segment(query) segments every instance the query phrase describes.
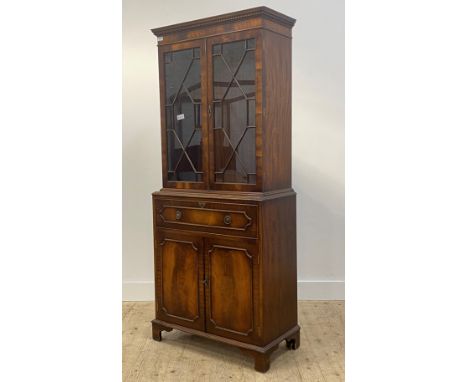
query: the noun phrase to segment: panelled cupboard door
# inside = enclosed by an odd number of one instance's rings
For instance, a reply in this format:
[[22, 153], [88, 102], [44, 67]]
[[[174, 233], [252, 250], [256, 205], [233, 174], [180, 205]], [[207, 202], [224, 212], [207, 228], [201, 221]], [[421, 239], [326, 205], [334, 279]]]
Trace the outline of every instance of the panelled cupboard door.
[[258, 278], [257, 273], [257, 258], [256, 247], [252, 244], [245, 240], [205, 239], [205, 275], [207, 282], [205, 290], [206, 322], [206, 330], [211, 333], [240, 340], [244, 342], [253, 342], [256, 335], [255, 331], [256, 319], [257, 282]]
[[261, 182], [261, 156], [260, 152], [262, 108], [261, 104], [262, 64], [262, 53], [260, 40], [261, 34], [256, 30], [251, 30], [217, 36], [207, 39], [207, 46], [208, 94], [210, 162], [210, 188], [224, 190], [252, 191], [260, 190]]
[[161, 108], [163, 180], [164, 187], [187, 188], [206, 188], [208, 181], [208, 138], [206, 100], [204, 100], [206, 93], [206, 77], [205, 46], [204, 40], [178, 43], [159, 47], [160, 90]]
[[190, 235], [172, 234], [158, 231], [156, 243], [156, 274], [157, 318], [169, 322], [204, 331], [204, 288], [203, 249], [203, 240]]

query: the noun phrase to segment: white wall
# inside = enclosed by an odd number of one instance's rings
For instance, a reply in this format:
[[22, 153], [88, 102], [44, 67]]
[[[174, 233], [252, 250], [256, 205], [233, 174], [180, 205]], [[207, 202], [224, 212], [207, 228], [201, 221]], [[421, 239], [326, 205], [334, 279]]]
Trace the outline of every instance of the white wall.
[[344, 299], [344, 0], [272, 1], [260, 1], [238, 0], [232, 3], [210, 0], [186, 1], [139, 0], [123, 0], [123, 283], [123, 299], [128, 300], [153, 300], [153, 269], [151, 192], [162, 188], [157, 56], [156, 37], [150, 32], [151, 28], [263, 5], [267, 6], [297, 19], [293, 32], [293, 186], [297, 193], [298, 263], [299, 299]]

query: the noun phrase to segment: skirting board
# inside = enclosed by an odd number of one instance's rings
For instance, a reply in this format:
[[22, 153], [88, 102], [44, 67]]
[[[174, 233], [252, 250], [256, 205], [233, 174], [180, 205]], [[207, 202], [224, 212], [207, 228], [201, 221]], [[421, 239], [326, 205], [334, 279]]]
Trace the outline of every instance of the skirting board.
[[[345, 300], [345, 281], [324, 281], [302, 280], [298, 282], [298, 300]], [[127, 281], [123, 283], [123, 301], [154, 301], [154, 281]]]

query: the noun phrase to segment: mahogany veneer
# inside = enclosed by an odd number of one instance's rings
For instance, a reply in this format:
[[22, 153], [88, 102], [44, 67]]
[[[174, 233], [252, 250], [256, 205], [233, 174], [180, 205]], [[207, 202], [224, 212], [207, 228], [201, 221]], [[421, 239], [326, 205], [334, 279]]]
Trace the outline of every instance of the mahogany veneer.
[[297, 349], [300, 344], [300, 329], [297, 323], [296, 217], [296, 195], [291, 186], [291, 30], [296, 20], [265, 7], [260, 7], [151, 30], [158, 38], [160, 82], [163, 188], [153, 194], [156, 297], [156, 319], [152, 321], [154, 340], [161, 341], [161, 332], [177, 329], [233, 345], [255, 358], [255, 370], [266, 372], [269, 368], [271, 354], [284, 339], [289, 349]]

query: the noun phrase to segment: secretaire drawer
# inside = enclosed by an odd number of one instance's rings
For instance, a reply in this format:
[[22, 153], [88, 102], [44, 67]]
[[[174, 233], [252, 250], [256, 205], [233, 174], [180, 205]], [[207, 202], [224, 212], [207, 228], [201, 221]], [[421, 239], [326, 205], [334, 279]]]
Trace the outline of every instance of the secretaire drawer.
[[155, 210], [157, 225], [161, 227], [184, 229], [190, 229], [204, 231], [208, 230], [214, 232], [232, 235], [255, 237], [257, 236], [257, 206], [250, 204], [241, 204], [218, 202], [196, 201], [192, 201], [172, 199], [156, 199]]

